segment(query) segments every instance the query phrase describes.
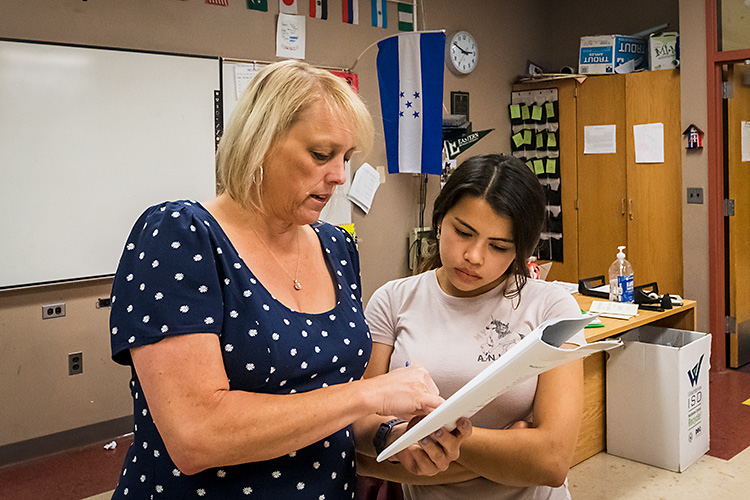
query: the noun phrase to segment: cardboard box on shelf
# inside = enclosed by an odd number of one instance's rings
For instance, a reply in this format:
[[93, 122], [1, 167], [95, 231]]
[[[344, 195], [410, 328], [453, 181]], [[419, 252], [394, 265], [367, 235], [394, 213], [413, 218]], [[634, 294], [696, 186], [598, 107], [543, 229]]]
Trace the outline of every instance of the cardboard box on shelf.
[[709, 450], [709, 378], [711, 335], [697, 332], [650, 326], [643, 326], [630, 331], [619, 338], [624, 342], [624, 348], [611, 351], [606, 368], [606, 451], [610, 454], [677, 472], [683, 471]]
[[647, 43], [644, 38], [620, 35], [581, 36], [579, 55], [579, 74], [603, 74], [626, 73], [648, 68]]
[[679, 36], [677, 32], [665, 32], [660, 34], [653, 34], [649, 36], [648, 44], [649, 46], [649, 70], [655, 70], [672, 69], [679, 66]]

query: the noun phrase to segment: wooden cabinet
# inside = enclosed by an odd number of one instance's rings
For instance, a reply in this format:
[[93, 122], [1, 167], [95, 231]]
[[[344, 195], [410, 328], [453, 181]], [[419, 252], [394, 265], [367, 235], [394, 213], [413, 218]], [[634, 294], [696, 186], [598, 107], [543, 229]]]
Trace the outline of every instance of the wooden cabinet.
[[[582, 83], [572, 79], [515, 85], [515, 91], [557, 88], [559, 102], [560, 170], [563, 222], [563, 262], [554, 262], [547, 279], [575, 282], [579, 279], [608, 274], [609, 265], [616, 259], [617, 246], [626, 245], [625, 252], [634, 269], [636, 286], [657, 281], [661, 293], [683, 294], [682, 225], [682, 186], [681, 163], [682, 132], [680, 128], [680, 87], [678, 70], [663, 70], [619, 75], [588, 76]], [[636, 163], [633, 126], [654, 123], [664, 124], [664, 163]], [[616, 129], [616, 154], [584, 154], [586, 126], [614, 125]]]

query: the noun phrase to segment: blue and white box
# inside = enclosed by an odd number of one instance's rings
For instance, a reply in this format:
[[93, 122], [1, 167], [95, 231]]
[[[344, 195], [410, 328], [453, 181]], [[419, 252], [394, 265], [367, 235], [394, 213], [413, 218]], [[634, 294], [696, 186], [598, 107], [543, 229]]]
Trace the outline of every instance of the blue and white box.
[[648, 45], [646, 40], [640, 37], [617, 35], [599, 35], [581, 37], [579, 56], [579, 74], [603, 74], [626, 73], [641, 70], [648, 69]]

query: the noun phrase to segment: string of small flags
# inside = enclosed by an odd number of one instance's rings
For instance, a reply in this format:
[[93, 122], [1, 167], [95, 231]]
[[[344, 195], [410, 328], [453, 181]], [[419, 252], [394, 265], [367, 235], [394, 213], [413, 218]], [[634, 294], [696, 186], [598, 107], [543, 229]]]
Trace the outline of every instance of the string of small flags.
[[[387, 2], [397, 3], [398, 19], [398, 30], [403, 31], [414, 31], [414, 19], [413, 7], [412, 3], [404, 3], [397, 0], [370, 0], [371, 6], [371, 22], [373, 27], [388, 28]], [[359, 25], [359, 6], [360, 0], [341, 0], [342, 8], [342, 22], [355, 25]], [[309, 17], [324, 20], [328, 20], [328, 0], [307, 0], [309, 5]], [[299, 13], [298, 6], [298, 0], [279, 0], [279, 13], [296, 15]], [[245, 0], [248, 9], [257, 11], [268, 12], [268, 0]], [[229, 0], [205, 0], [206, 4], [225, 6], [229, 6]]]

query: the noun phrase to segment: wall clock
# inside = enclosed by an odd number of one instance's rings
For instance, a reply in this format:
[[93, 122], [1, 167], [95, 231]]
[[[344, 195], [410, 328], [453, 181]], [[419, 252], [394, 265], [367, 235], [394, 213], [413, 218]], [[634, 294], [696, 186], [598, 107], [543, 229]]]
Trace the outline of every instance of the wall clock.
[[458, 75], [466, 75], [471, 73], [476, 67], [478, 60], [478, 46], [474, 37], [469, 33], [465, 31], [458, 31], [449, 38], [447, 46], [447, 51], [446, 62], [450, 70]]

